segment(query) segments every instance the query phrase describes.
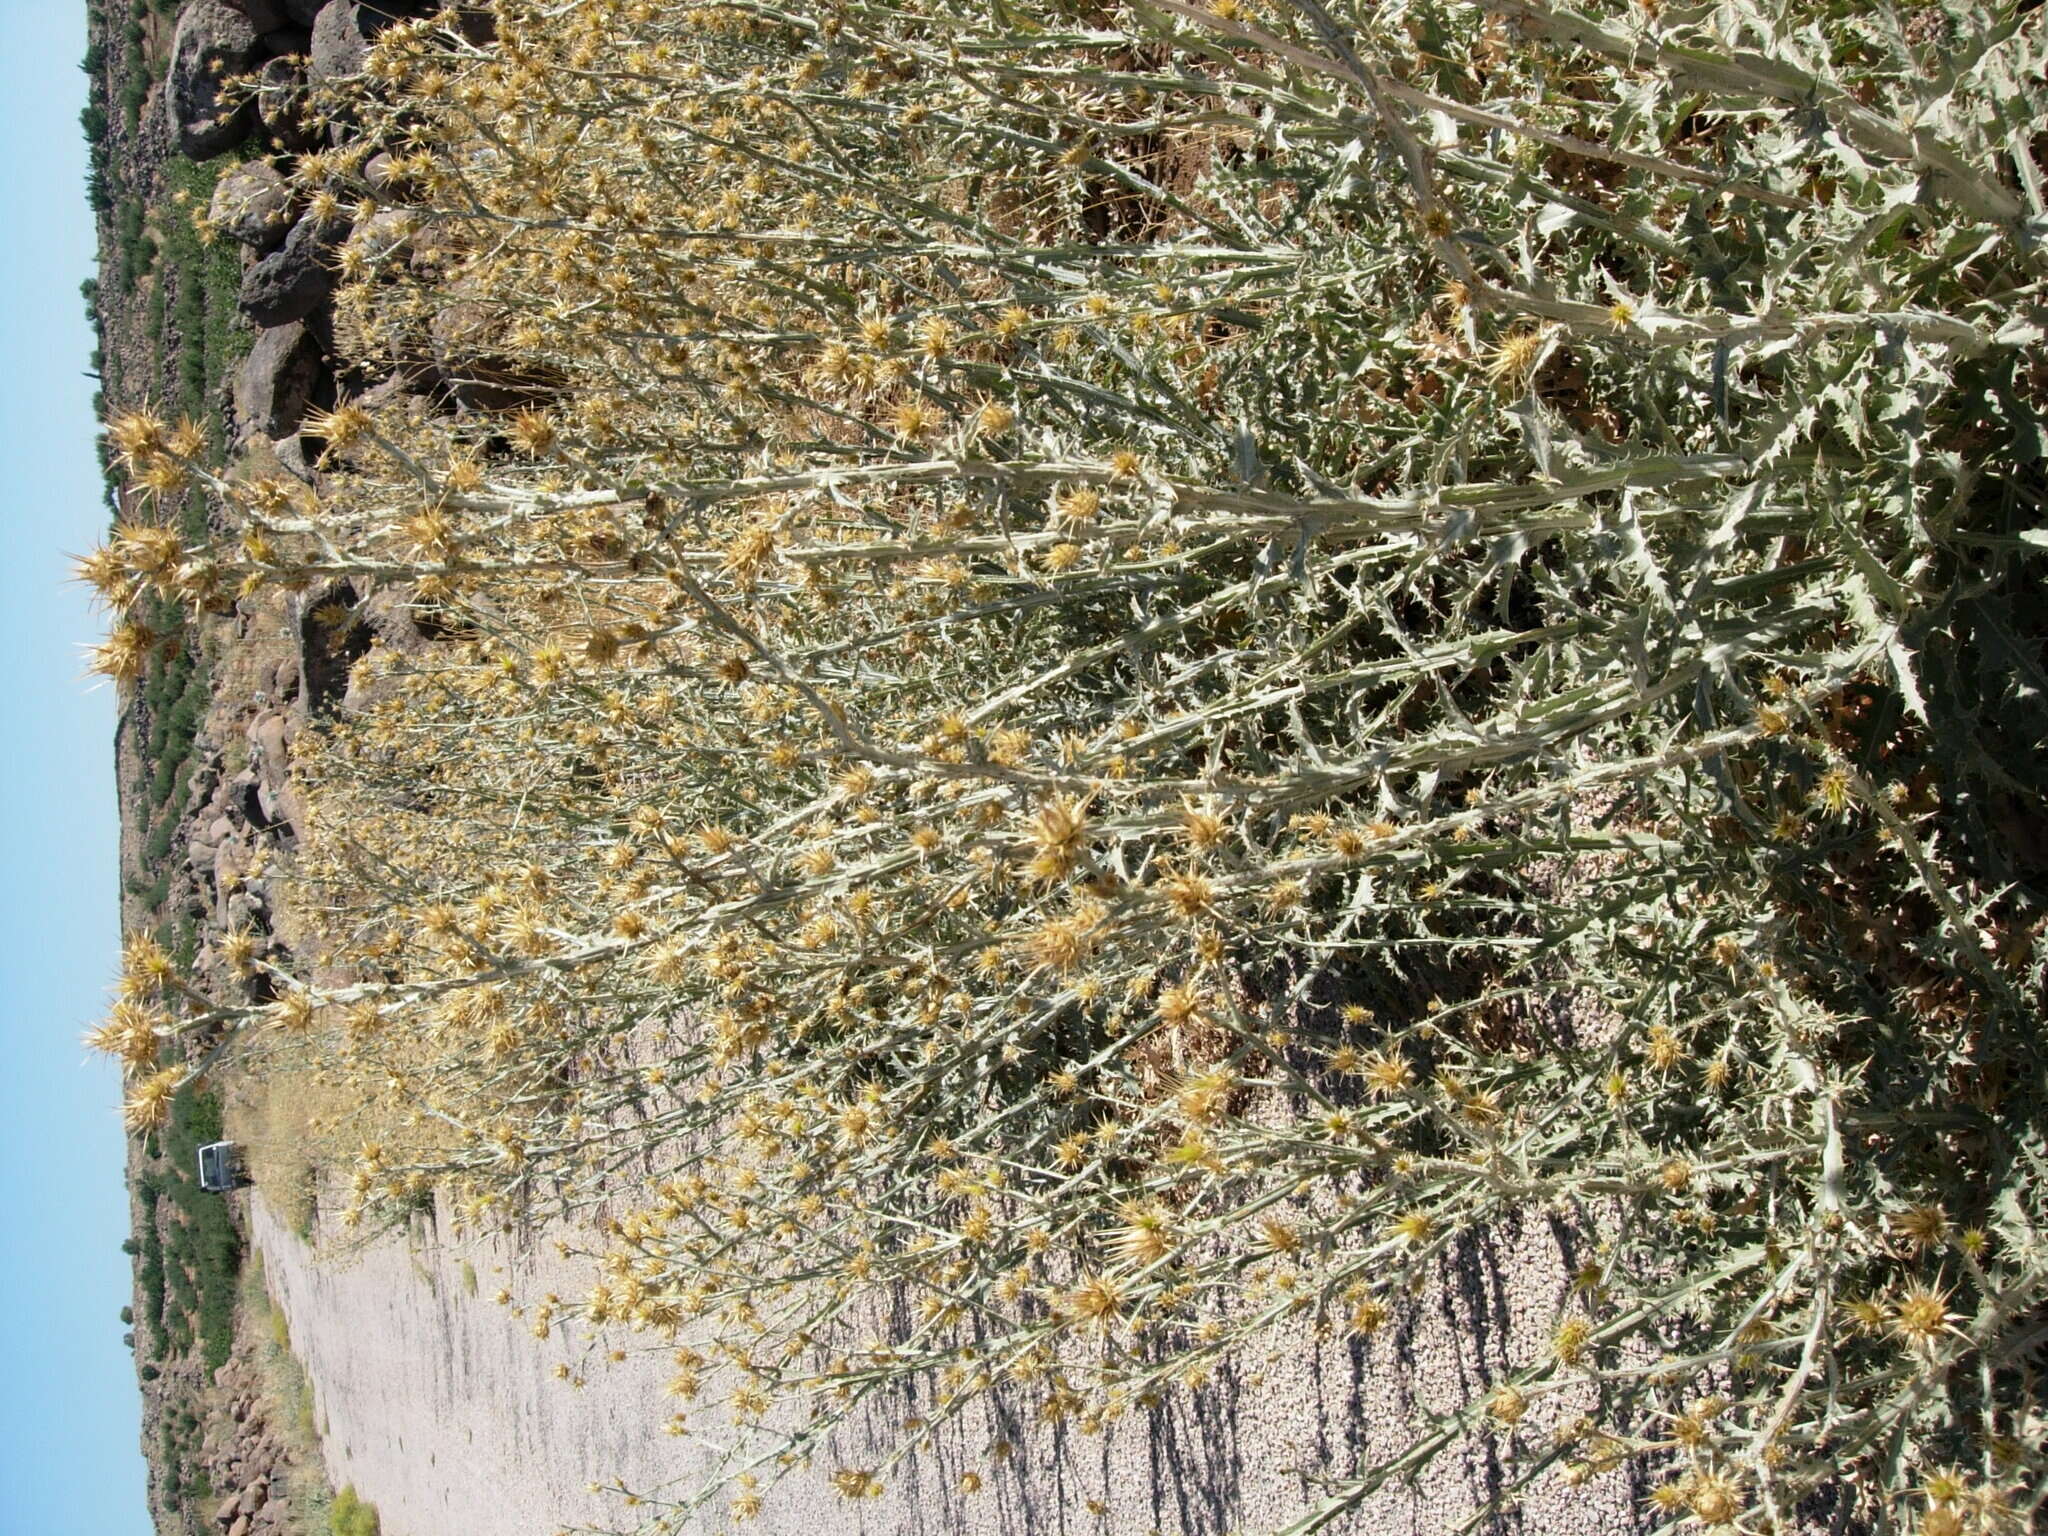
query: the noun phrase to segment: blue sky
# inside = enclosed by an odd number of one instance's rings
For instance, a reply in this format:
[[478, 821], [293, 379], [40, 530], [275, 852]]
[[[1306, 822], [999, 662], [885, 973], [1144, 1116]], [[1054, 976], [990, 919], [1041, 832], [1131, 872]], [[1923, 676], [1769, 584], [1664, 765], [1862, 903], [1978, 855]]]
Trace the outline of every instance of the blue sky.
[[0, 1533], [17, 1536], [119, 1536], [147, 1531], [137, 1385], [117, 1313], [130, 1299], [118, 1077], [109, 1065], [87, 1059], [78, 1037], [102, 1010], [117, 961], [117, 829], [112, 777], [113, 691], [83, 681], [80, 647], [100, 629], [64, 558], [96, 543], [106, 529], [93, 443], [91, 346], [78, 286], [94, 269], [93, 227], [83, 193], [87, 161], [76, 118], [85, 101], [83, 0], [0, 0], [0, 165], [5, 165], [8, 229], [0, 239], [0, 548], [0, 954], [0, 1021], [9, 1059], [0, 1080], [0, 1436]]

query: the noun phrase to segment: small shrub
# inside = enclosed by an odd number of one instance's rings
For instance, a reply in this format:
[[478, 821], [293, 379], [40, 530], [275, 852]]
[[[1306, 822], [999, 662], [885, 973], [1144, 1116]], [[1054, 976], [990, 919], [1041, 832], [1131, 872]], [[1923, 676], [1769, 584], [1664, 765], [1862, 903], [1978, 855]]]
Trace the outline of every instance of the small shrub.
[[123, 79], [121, 100], [124, 126], [132, 137], [139, 125], [141, 113], [147, 98], [151, 82], [150, 74], [146, 70], [138, 69]]
[[351, 1485], [347, 1486], [335, 1495], [329, 1514], [329, 1529], [333, 1536], [380, 1536], [381, 1525], [379, 1516], [374, 1506], [360, 1499]]
[[156, 242], [145, 230], [145, 207], [139, 198], [131, 197], [120, 203], [116, 218], [116, 237], [118, 284], [123, 293], [132, 293], [155, 259], [157, 252]]

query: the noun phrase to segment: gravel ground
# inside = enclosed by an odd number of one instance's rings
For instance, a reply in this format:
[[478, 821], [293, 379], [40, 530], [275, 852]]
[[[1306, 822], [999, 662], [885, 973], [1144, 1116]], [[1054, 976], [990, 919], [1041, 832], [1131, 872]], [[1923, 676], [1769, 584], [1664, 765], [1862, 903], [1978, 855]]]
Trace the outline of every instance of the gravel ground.
[[[588, 1274], [555, 1256], [549, 1230], [518, 1244], [497, 1236], [441, 1242], [431, 1223], [321, 1258], [258, 1199], [249, 1220], [271, 1287], [316, 1390], [330, 1475], [379, 1507], [386, 1536], [544, 1536], [567, 1528], [631, 1528], [646, 1512], [587, 1486], [599, 1480], [651, 1492], [692, 1470], [694, 1443], [659, 1431], [678, 1404], [661, 1391], [671, 1370], [665, 1353], [640, 1346], [617, 1364], [579, 1333], [557, 1326], [546, 1341], [492, 1296], [502, 1285], [523, 1302], [587, 1290]], [[1266, 1355], [1190, 1404], [1129, 1416], [1099, 1436], [976, 1414], [946, 1430], [934, 1451], [893, 1470], [884, 1496], [849, 1505], [824, 1483], [832, 1467], [874, 1464], [878, 1422], [912, 1411], [901, 1399], [839, 1433], [828, 1464], [790, 1476], [749, 1529], [775, 1536], [1085, 1536], [1262, 1536], [1301, 1514], [1310, 1496], [1302, 1470], [1344, 1465], [1359, 1445], [1387, 1445], [1420, 1406], [1448, 1406], [1541, 1345], [1571, 1269], [1567, 1238], [1539, 1222], [1522, 1234], [1465, 1250], [1407, 1320], [1365, 1344], [1281, 1335]], [[1490, 1455], [1446, 1455], [1417, 1489], [1388, 1491], [1330, 1530], [1357, 1536], [1450, 1536], [1501, 1475]], [[1554, 1479], [1537, 1487], [1500, 1531], [1526, 1536], [1618, 1536], [1637, 1528], [1642, 1491], [1612, 1476], [1569, 1489]], [[1532, 1440], [1576, 1407], [1555, 1403], [1523, 1424]], [[985, 1483], [972, 1497], [960, 1492], [959, 1475], [973, 1470]], [[558, 1362], [584, 1377], [580, 1389], [554, 1378]], [[1007, 1460], [988, 1454], [1001, 1438], [1018, 1447]], [[722, 1511], [693, 1529], [726, 1530]]]
[[[253, 1199], [248, 1220], [273, 1298], [287, 1317], [293, 1347], [314, 1386], [328, 1471], [334, 1487], [350, 1485], [380, 1509], [385, 1536], [542, 1536], [565, 1527], [623, 1524], [630, 1515], [614, 1497], [588, 1492], [590, 1481], [618, 1477], [640, 1486], [675, 1476], [675, 1443], [657, 1430], [671, 1403], [659, 1390], [667, 1377], [662, 1356], [642, 1353], [619, 1365], [585, 1358], [574, 1335], [557, 1329], [546, 1342], [492, 1297], [501, 1286], [526, 1300], [557, 1288], [565, 1297], [589, 1286], [543, 1242], [524, 1251], [496, 1237], [440, 1243], [431, 1222], [325, 1258], [298, 1238], [264, 1201]], [[587, 1385], [578, 1391], [553, 1376], [557, 1361], [587, 1372]]]

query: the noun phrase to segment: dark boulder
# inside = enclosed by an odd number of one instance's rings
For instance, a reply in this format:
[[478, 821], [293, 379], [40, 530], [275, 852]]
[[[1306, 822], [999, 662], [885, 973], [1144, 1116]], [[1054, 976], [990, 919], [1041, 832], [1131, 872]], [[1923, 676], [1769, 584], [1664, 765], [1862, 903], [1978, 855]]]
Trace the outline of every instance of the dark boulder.
[[434, 7], [401, 0], [328, 0], [313, 23], [309, 55], [311, 77], [318, 82], [350, 77], [362, 72], [371, 41], [381, 32], [398, 21], [433, 14]]
[[366, 58], [370, 33], [354, 0], [334, 0], [320, 11], [312, 28], [309, 52], [309, 75], [315, 81], [341, 79], [360, 73]]
[[[375, 637], [356, 587], [345, 581], [313, 588], [299, 599], [298, 657], [302, 687], [300, 708], [313, 717], [329, 715], [341, 709], [348, 693], [353, 665], [368, 653]], [[275, 759], [288, 762], [288, 755]]]
[[249, 22], [253, 30], [260, 34], [274, 31], [291, 24], [291, 19], [278, 0], [224, 0], [231, 8], [241, 13]]
[[318, 467], [318, 461], [324, 445], [315, 440], [310, 443], [304, 431], [277, 440], [270, 445], [281, 467], [295, 478], [316, 491], [325, 491], [325, 480]]
[[295, 434], [309, 409], [322, 404], [322, 393], [331, 397], [332, 389], [324, 348], [316, 332], [302, 321], [266, 329], [258, 338], [236, 377], [233, 402], [239, 432], [276, 439]]
[[251, 111], [245, 94], [227, 90], [227, 81], [252, 69], [261, 55], [257, 35], [246, 17], [220, 0], [191, 0], [177, 21], [165, 92], [166, 113], [180, 152], [195, 159], [209, 158], [234, 146], [247, 134]]
[[230, 238], [263, 252], [274, 249], [285, 237], [291, 226], [291, 191], [283, 176], [266, 161], [251, 161], [220, 177], [208, 210], [210, 221]]
[[305, 57], [309, 53], [311, 37], [309, 29], [297, 26], [287, 26], [263, 33], [261, 43], [266, 52], [273, 56]]
[[256, 112], [265, 134], [281, 149], [288, 152], [301, 152], [312, 148], [320, 136], [305, 115], [309, 110], [309, 99], [303, 66], [285, 58], [272, 58], [259, 71]]
[[563, 384], [561, 375], [550, 367], [518, 358], [510, 349], [500, 313], [476, 301], [460, 299], [436, 311], [429, 324], [430, 345], [443, 394], [457, 405], [484, 411], [506, 411], [538, 406], [558, 394]]
[[281, 248], [259, 261], [245, 273], [238, 301], [244, 315], [258, 327], [273, 327], [304, 319], [329, 298], [337, 279], [331, 261], [349, 231], [346, 223], [338, 219], [321, 220], [309, 214], [294, 225]]
[[279, 7], [298, 25], [310, 28], [314, 23], [324, 4], [324, 0], [278, 0]]

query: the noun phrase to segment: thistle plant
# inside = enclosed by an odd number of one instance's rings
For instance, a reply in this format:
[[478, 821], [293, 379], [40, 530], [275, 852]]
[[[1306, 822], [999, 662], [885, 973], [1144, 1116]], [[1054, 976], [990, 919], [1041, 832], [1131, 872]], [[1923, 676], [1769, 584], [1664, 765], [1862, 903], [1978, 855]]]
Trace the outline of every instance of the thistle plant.
[[[349, 1220], [438, 1183], [470, 1218], [616, 1199], [588, 1298], [548, 1313], [639, 1330], [676, 1356], [715, 1476], [645, 1505], [666, 1526], [718, 1495], [746, 1517], [799, 1465], [865, 1498], [891, 1467], [834, 1463], [832, 1429], [910, 1379], [930, 1384], [893, 1460], [992, 1394], [1089, 1429], [1200, 1384], [1289, 1320], [1370, 1335], [1401, 1314], [1454, 1245], [1532, 1210], [1575, 1222], [1594, 1257], [1541, 1348], [1389, 1458], [1336, 1467], [1292, 1531], [1322, 1530], [1454, 1445], [1485, 1436], [1514, 1468], [1502, 1492], [1639, 1464], [1669, 1525], [1776, 1531], [1808, 1518], [1937, 1532], [2024, 1530], [2042, 1505], [2047, 1091], [2041, 1068], [2042, 428], [2042, 22], [2012, 5], [1913, 8], [1244, 4], [764, 5], [504, 0], [490, 45], [434, 21], [384, 33], [346, 104], [361, 139], [301, 165], [312, 193], [361, 210], [337, 322], [362, 365], [440, 377], [452, 414], [345, 403], [321, 420], [327, 491], [216, 477], [153, 420], [115, 428], [144, 496], [206, 485], [237, 536], [207, 550], [138, 524], [87, 563], [116, 609], [159, 589], [207, 602], [281, 585], [348, 625], [372, 591], [404, 593], [432, 640], [369, 649], [344, 712], [297, 747], [310, 827], [292, 873], [307, 965], [356, 978], [244, 1006], [189, 995], [138, 959], [104, 1041], [135, 1069], [134, 1122], [165, 1094], [153, 1042], [183, 1032], [247, 1063], [315, 1061], [406, 1137], [363, 1150]], [[151, 638], [117, 627], [102, 664], [123, 676]]]

